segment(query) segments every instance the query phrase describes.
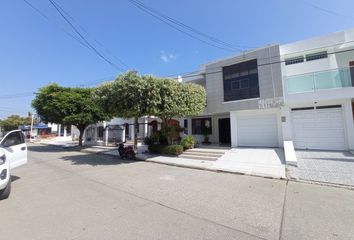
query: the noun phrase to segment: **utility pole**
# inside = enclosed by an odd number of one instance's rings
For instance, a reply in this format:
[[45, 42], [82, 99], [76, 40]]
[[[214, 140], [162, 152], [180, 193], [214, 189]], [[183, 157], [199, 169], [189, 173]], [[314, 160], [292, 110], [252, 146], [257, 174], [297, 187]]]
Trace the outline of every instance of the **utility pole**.
[[34, 141], [32, 139], [33, 124], [34, 122], [34, 115], [35, 114], [31, 113], [31, 120], [30, 135], [30, 142]]

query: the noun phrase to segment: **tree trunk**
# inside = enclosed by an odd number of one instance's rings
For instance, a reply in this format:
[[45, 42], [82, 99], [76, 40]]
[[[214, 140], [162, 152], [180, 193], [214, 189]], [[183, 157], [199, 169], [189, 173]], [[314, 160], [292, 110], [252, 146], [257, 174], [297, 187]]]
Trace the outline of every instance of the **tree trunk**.
[[138, 138], [138, 129], [139, 125], [138, 123], [138, 119], [136, 116], [134, 119], [134, 149], [137, 150]]
[[81, 126], [77, 126], [78, 129], [80, 133], [79, 136], [79, 146], [81, 147], [83, 146], [82, 141], [83, 143], [83, 137], [86, 126], [79, 125]]

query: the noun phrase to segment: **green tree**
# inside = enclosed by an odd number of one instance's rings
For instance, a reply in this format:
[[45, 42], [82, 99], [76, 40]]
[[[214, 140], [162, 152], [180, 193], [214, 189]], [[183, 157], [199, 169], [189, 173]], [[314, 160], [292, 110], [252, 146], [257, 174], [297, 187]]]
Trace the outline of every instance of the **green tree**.
[[185, 117], [194, 116], [200, 114], [204, 109], [206, 105], [206, 94], [205, 89], [201, 86], [196, 84], [188, 83], [181, 83], [174, 80], [168, 79], [156, 79], [159, 83], [159, 99], [162, 99], [158, 105], [158, 109], [154, 115], [160, 117], [166, 127], [168, 122], [168, 121], [174, 117]]
[[128, 72], [120, 75], [112, 82], [104, 84], [98, 87], [95, 92], [96, 98], [102, 109], [112, 116], [124, 118], [134, 118], [134, 125], [135, 123], [134, 132], [134, 142], [135, 148], [137, 145], [137, 138], [138, 118], [149, 115], [150, 111], [149, 106], [150, 101], [148, 98], [149, 94], [148, 91], [149, 87], [147, 83], [137, 72], [133, 71]]
[[22, 117], [18, 115], [11, 115], [5, 119], [0, 121], [0, 127], [5, 131], [9, 131], [13, 130], [18, 129], [20, 125], [30, 125], [31, 123], [31, 116], [27, 117]]
[[50, 122], [59, 124], [72, 125], [76, 126], [80, 132], [79, 139], [79, 146], [82, 146], [82, 143], [84, 131], [88, 125], [97, 123], [97, 122], [109, 119], [109, 117], [100, 107], [97, 103], [93, 95], [93, 88], [77, 88], [63, 87], [56, 84], [49, 84], [48, 86], [42, 87], [36, 95], [36, 98], [33, 100], [32, 105], [42, 120], [46, 123]]
[[158, 116], [162, 121], [162, 128], [161, 130], [168, 139], [170, 145], [176, 137], [179, 136], [180, 128], [173, 125], [169, 125], [170, 120], [175, 117], [185, 117], [194, 116], [200, 114], [204, 110], [206, 102], [206, 95], [205, 90], [202, 86], [195, 84], [185, 83], [181, 83], [174, 80], [168, 79], [156, 79], [159, 83], [159, 97], [161, 100], [158, 106], [158, 110], [156, 111], [155, 116]]
[[168, 121], [174, 117], [186, 117], [200, 114], [205, 107], [206, 99], [205, 89], [201, 85], [180, 83], [174, 80], [157, 78], [150, 75], [139, 76], [137, 72], [132, 71], [118, 76], [116, 80], [102, 85], [97, 88], [96, 93], [97, 102], [99, 102], [100, 106], [112, 116], [124, 118], [135, 118], [135, 141], [137, 138], [137, 119], [144, 116], [156, 116], [162, 119], [164, 128], [167, 128]]

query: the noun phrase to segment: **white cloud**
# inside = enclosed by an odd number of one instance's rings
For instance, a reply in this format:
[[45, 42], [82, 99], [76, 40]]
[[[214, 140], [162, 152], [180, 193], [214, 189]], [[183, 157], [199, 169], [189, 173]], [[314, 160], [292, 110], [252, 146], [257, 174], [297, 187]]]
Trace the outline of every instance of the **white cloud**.
[[160, 59], [164, 62], [167, 63], [171, 61], [176, 59], [176, 56], [174, 54], [170, 53], [166, 53], [165, 51], [161, 51]]

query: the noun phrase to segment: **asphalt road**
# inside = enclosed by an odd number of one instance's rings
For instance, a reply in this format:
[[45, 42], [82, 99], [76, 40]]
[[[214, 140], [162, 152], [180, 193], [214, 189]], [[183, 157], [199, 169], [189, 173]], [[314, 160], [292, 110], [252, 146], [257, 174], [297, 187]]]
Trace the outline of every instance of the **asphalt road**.
[[69, 239], [102, 240], [113, 239], [242, 239], [354, 239], [354, 191], [344, 189], [246, 176], [181, 168], [144, 162], [123, 162], [112, 157], [64, 150], [50, 146], [32, 145], [29, 148], [29, 164], [13, 171], [12, 193], [9, 199], [0, 202], [0, 238], [9, 240], [56, 239], [64, 240]]

